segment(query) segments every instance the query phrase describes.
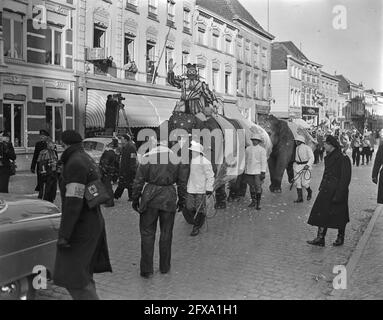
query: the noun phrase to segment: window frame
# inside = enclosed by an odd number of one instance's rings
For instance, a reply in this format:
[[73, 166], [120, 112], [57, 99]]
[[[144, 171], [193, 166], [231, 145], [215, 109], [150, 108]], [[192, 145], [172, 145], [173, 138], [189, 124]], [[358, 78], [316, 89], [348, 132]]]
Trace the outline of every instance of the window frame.
[[22, 26], [22, 41], [20, 50], [22, 50], [21, 57], [22, 58], [16, 58], [12, 56], [5, 56], [6, 52], [5, 51], [5, 47], [3, 54], [5, 58], [23, 61], [27, 60], [26, 59], [27, 39], [26, 40], [27, 34], [27, 29], [26, 18], [20, 14], [10, 12], [6, 11], [3, 11], [2, 19], [3, 21], [3, 36], [4, 46], [5, 44], [4, 19], [5, 20], [9, 20], [10, 26], [10, 50], [12, 54], [14, 50], [15, 38], [15, 21], [20, 22], [21, 22]]
[[[11, 141], [14, 147], [17, 148], [22, 148], [26, 147], [26, 140], [27, 142], [26, 131], [27, 126], [26, 119], [26, 105], [25, 101], [7, 100], [3, 100], [3, 114], [2, 118], [3, 124], [5, 121], [4, 111], [6, 105], [10, 105], [11, 109], [11, 131], [10, 133], [11, 137]], [[15, 105], [21, 105], [22, 109], [21, 121], [20, 136], [22, 138], [21, 145], [20, 147], [15, 145], [15, 129], [14, 125]], [[5, 129], [4, 124], [3, 127]]]

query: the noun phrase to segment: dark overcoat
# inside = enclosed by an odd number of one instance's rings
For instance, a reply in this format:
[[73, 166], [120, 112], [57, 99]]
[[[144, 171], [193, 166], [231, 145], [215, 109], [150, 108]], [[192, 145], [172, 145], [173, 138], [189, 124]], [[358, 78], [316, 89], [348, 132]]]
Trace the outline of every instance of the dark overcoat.
[[16, 156], [12, 143], [8, 142], [0, 142], [0, 192], [7, 193], [8, 193], [8, 188], [11, 171], [11, 160], [15, 161], [16, 160]]
[[349, 187], [351, 179], [351, 162], [348, 156], [342, 154], [341, 149], [336, 149], [325, 157], [325, 167], [321, 183], [319, 189], [319, 193], [312, 208], [308, 223], [309, 224], [314, 226], [332, 228], [344, 228], [349, 221], [349, 209], [348, 205]]
[[[60, 177], [60, 189], [62, 200], [62, 215], [59, 233], [59, 238], [63, 238], [69, 240], [70, 248], [58, 248], [56, 256], [54, 275], [54, 281], [56, 285], [72, 289], [86, 287], [93, 278], [93, 273], [111, 272], [112, 270], [110, 263], [108, 248], [106, 240], [105, 223], [99, 206], [92, 209], [88, 207], [84, 198], [84, 187], [91, 181], [98, 177], [97, 167], [90, 157], [85, 152], [81, 143], [70, 146], [70, 147], [64, 151], [61, 160], [63, 164], [63, 171]], [[90, 174], [91, 167], [97, 172], [95, 177]]]
[[380, 143], [375, 159], [372, 174], [372, 178], [374, 179], [378, 179], [378, 190], [377, 203], [382, 204], [383, 202], [383, 170], [381, 170], [381, 168], [383, 164], [383, 145], [381, 144]]

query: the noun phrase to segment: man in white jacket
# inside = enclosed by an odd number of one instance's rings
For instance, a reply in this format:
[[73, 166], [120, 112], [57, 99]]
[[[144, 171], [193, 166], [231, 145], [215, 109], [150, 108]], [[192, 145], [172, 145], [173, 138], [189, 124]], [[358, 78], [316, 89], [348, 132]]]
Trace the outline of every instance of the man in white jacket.
[[194, 236], [198, 235], [200, 229], [204, 223], [206, 214], [206, 196], [210, 196], [213, 192], [214, 178], [214, 174], [211, 163], [204, 155], [203, 150], [203, 146], [199, 143], [192, 141], [190, 149], [192, 153], [189, 178], [187, 186], [186, 208], [191, 212], [196, 212], [198, 209], [198, 213], [195, 219], [193, 229], [190, 236]]
[[295, 141], [297, 146], [296, 149], [295, 160], [293, 165], [295, 185], [296, 185], [298, 197], [294, 202], [299, 203], [303, 202], [302, 187], [306, 188], [307, 192], [307, 201], [311, 200], [312, 195], [312, 191], [310, 187], [311, 177], [311, 173], [309, 174], [310, 171], [314, 162], [314, 155], [312, 150], [309, 146], [305, 144], [305, 139], [302, 135], [295, 136]]
[[257, 210], [260, 210], [260, 203], [262, 191], [262, 185], [265, 177], [267, 162], [266, 149], [259, 144], [262, 142], [262, 136], [259, 134], [252, 134], [251, 139], [253, 145], [246, 148], [245, 161], [245, 179], [246, 183], [250, 185], [250, 193], [252, 201], [248, 207], [256, 207]]

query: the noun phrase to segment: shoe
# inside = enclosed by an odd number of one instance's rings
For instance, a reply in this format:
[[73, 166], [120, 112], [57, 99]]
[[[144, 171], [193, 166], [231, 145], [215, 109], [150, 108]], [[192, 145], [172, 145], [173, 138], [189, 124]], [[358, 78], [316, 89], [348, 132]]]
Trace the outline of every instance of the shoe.
[[255, 202], [254, 198], [248, 206], [249, 208], [257, 206], [256, 205], [256, 200]]
[[327, 230], [327, 228], [321, 227], [318, 228], [317, 236], [316, 238], [310, 241], [307, 241], [308, 244], [324, 247], [325, 245], [325, 237]]
[[344, 228], [340, 229], [338, 229], [338, 234], [336, 239], [334, 243], [333, 241], [333, 246], [340, 246], [344, 244], [344, 240], [345, 232]]
[[215, 209], [226, 209], [226, 202], [222, 202], [224, 203], [216, 203], [215, 205]]
[[260, 203], [261, 197], [261, 193], [257, 193], [256, 196], [256, 210], [261, 210]]
[[312, 192], [311, 188], [308, 188], [307, 191], [307, 201], [311, 200], [312, 196]]
[[166, 270], [160, 270], [160, 273], [163, 274], [167, 274], [170, 270], [170, 268]]
[[141, 277], [148, 279], [153, 275], [153, 272], [142, 272], [140, 273]]
[[200, 230], [199, 229], [198, 227], [193, 227], [193, 229], [190, 235], [191, 236], [197, 236], [198, 235]]

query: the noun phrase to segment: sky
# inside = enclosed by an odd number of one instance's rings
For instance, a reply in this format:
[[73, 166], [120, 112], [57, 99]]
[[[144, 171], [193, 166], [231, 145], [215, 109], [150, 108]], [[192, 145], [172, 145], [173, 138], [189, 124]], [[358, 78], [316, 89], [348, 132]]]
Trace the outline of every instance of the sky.
[[[323, 65], [322, 70], [331, 74], [342, 74], [354, 83], [362, 82], [365, 89], [372, 89], [383, 92], [383, 0], [269, 0], [269, 32], [275, 36], [274, 41], [293, 41], [299, 49], [300, 45], [303, 53], [312, 61]], [[267, 18], [267, 0], [239, 0], [242, 4], [262, 26], [266, 31], [268, 27]], [[339, 10], [336, 5], [342, 6]]]

